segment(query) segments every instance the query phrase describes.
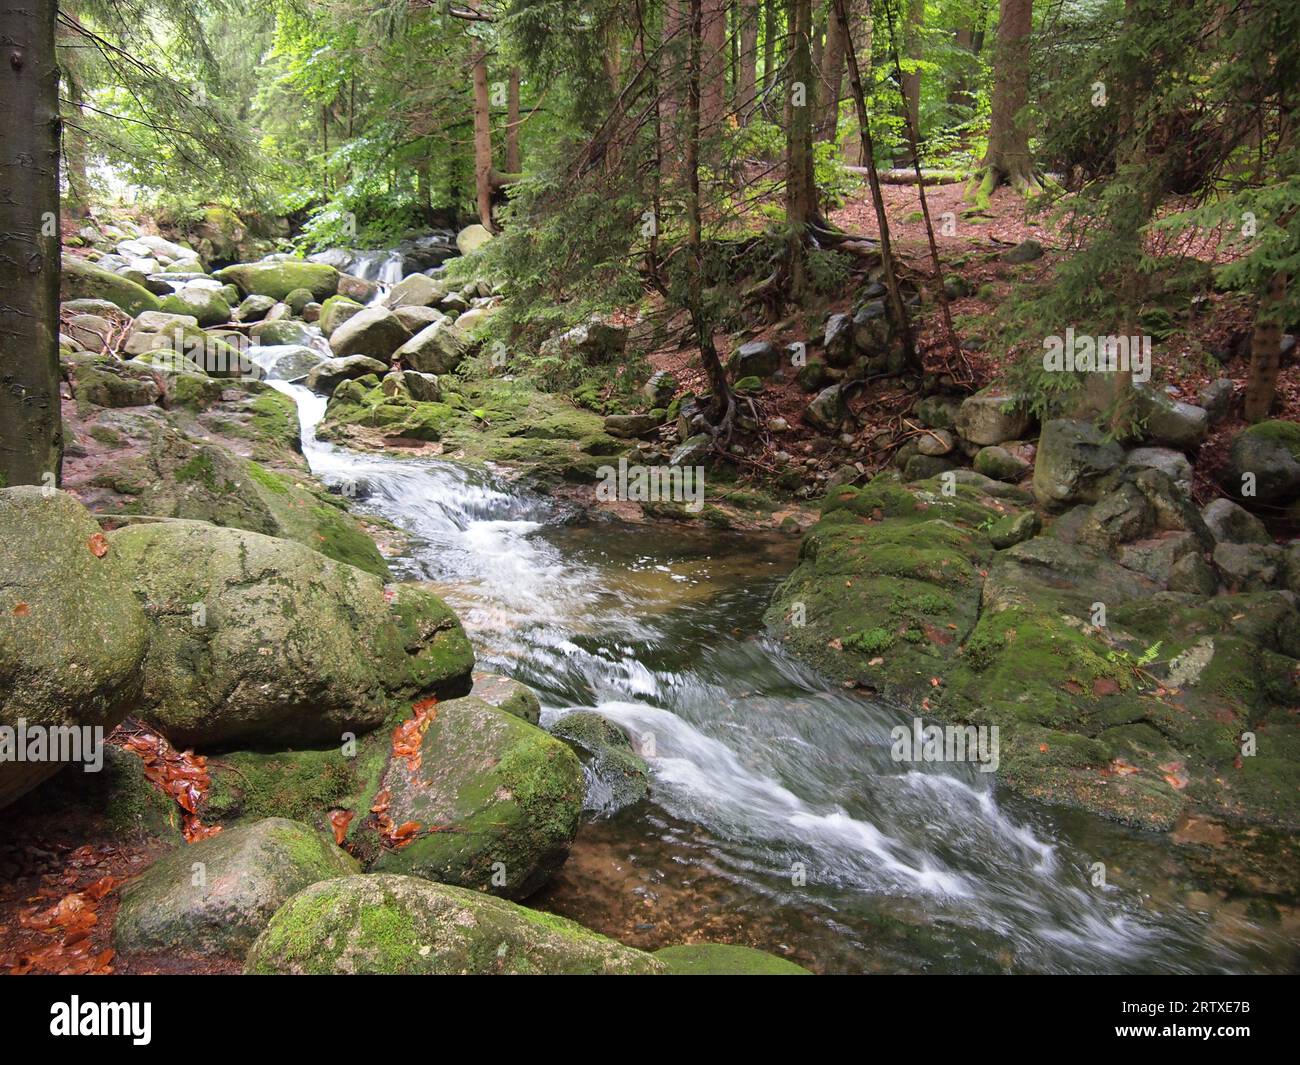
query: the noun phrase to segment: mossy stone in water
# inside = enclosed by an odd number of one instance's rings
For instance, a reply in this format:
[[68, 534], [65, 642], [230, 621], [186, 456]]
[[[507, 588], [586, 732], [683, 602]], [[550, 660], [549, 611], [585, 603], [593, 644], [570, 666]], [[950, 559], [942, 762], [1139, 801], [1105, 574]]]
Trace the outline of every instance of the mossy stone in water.
[[242, 959], [270, 918], [289, 897], [313, 883], [354, 873], [359, 869], [356, 861], [316, 830], [283, 818], [270, 818], [251, 825], [235, 827], [167, 855], [125, 886], [114, 929], [114, 944], [123, 954], [173, 952]]
[[768, 953], [745, 946], [721, 944], [691, 944], [663, 948], [654, 952], [653, 956], [668, 966], [670, 975], [813, 975], [810, 971], [794, 963]]
[[539, 723], [541, 712], [541, 704], [536, 694], [526, 685], [505, 676], [487, 672], [474, 672], [472, 694], [503, 711], [535, 725]]
[[375, 871], [411, 874], [519, 899], [537, 889], [564, 860], [577, 828], [584, 795], [583, 772], [573, 751], [543, 731], [472, 696], [440, 703], [421, 741], [419, 766], [413, 771], [406, 757], [392, 758], [381, 785], [390, 795], [388, 815], [395, 826], [414, 821], [422, 827], [414, 841], [398, 849], [383, 849], [371, 866]]
[[400, 875], [347, 876], [314, 884], [288, 900], [274, 916], [247, 956], [245, 972], [252, 974], [513, 975], [651, 975], [666, 972], [665, 965], [650, 955], [597, 934], [571, 921], [470, 890]]
[[575, 711], [557, 719], [550, 727], [552, 733], [574, 748], [583, 764], [587, 779], [586, 808], [606, 815], [645, 799], [649, 789], [649, 770], [647, 764], [634, 750], [627, 734], [622, 728], [593, 711]]

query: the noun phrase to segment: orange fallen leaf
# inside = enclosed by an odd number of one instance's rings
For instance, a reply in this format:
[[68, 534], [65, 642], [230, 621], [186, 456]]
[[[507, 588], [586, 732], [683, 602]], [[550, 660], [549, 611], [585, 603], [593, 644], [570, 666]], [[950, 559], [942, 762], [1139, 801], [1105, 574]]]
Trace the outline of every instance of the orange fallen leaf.
[[352, 810], [338, 809], [330, 813], [330, 820], [336, 844], [341, 846], [345, 839], [348, 828], [354, 816]]
[[13, 616], [20, 617], [28, 616], [30, 612], [30, 606], [25, 602], [20, 602], [13, 607], [12, 612]]
[[101, 533], [97, 532], [88, 539], [87, 544], [89, 549], [97, 558], [101, 558], [105, 556], [109, 549], [109, 544], [105, 536]]

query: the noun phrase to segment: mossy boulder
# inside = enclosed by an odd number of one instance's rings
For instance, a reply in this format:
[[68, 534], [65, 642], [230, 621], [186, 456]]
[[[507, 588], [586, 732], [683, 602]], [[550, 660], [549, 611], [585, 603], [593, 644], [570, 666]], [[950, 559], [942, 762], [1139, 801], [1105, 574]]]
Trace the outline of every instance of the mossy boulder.
[[334, 329], [330, 336], [330, 346], [336, 356], [362, 355], [387, 362], [402, 345], [410, 338], [410, 334], [393, 313], [385, 307], [368, 307], [352, 315]]
[[317, 830], [284, 818], [269, 818], [249, 825], [226, 828], [216, 835], [165, 856], [121, 889], [121, 903], [114, 925], [114, 945], [125, 955], [154, 953], [181, 954], [241, 960], [284, 901], [311, 884], [359, 872], [358, 863]]
[[205, 287], [187, 286], [178, 291], [163, 297], [159, 308], [163, 313], [193, 316], [200, 327], [212, 326], [227, 323], [231, 318], [231, 308], [219, 291]]
[[62, 259], [60, 287], [60, 301], [85, 300], [106, 300], [132, 316], [151, 310], [158, 310], [161, 304], [159, 298], [142, 285], [77, 257], [65, 255]]
[[265, 295], [281, 301], [297, 290], [307, 289], [315, 300], [320, 302], [335, 294], [338, 286], [338, 272], [333, 266], [301, 260], [280, 260], [278, 261], [234, 264], [216, 272], [214, 276], [221, 281], [234, 283], [244, 295]]
[[527, 686], [510, 678], [497, 674], [485, 672], [474, 672], [472, 695], [507, 713], [534, 725], [539, 724], [541, 713], [541, 704], [535, 692]]
[[[356, 566], [377, 576], [388, 577], [388, 567], [372, 540], [348, 513], [339, 499], [291, 475], [278, 473], [216, 444], [201, 444], [165, 424], [153, 428], [148, 451], [120, 471], [128, 474], [131, 466], [138, 467], [139, 490], [131, 509], [147, 515], [204, 521], [294, 540], [334, 560]], [[282, 402], [260, 395], [253, 405], [250, 430], [258, 434], [290, 433], [296, 442], [296, 425], [287, 420], [297, 415], [283, 410]], [[275, 442], [289, 446], [283, 437]]]
[[[1258, 423], [1244, 430], [1233, 439], [1226, 464], [1220, 475], [1220, 482], [1229, 493], [1249, 506], [1256, 504], [1283, 504], [1300, 496], [1300, 425], [1289, 421], [1271, 420]], [[1245, 494], [1248, 485], [1252, 494]]]
[[430, 324], [402, 343], [394, 353], [394, 358], [401, 360], [411, 369], [436, 375], [450, 373], [458, 367], [468, 350], [468, 344], [464, 334], [454, 322], [444, 319]]
[[198, 813], [206, 823], [219, 823], [280, 816], [324, 830], [330, 829], [328, 815], [332, 810], [345, 807], [360, 785], [358, 761], [352, 750], [353, 742], [345, 741], [331, 748], [268, 752], [246, 751], [226, 752], [208, 764], [212, 785], [202, 798]]
[[77, 366], [73, 374], [73, 394], [81, 408], [90, 407], [119, 408], [151, 405], [158, 402], [163, 395], [162, 372], [147, 366], [133, 366], [129, 363], [108, 361], [90, 365]]
[[382, 788], [390, 795], [388, 817], [395, 826], [414, 821], [421, 828], [413, 841], [399, 848], [384, 847], [370, 866], [376, 871], [411, 874], [513, 898], [524, 898], [539, 887], [564, 860], [577, 828], [584, 792], [582, 770], [572, 750], [539, 729], [472, 696], [440, 703], [421, 740], [419, 765], [395, 756], [384, 775]]
[[[139, 706], [150, 630], [142, 609], [131, 591], [129, 566], [102, 539], [98, 523], [81, 504], [63, 492], [20, 486], [0, 490], [0, 678], [0, 724], [14, 728], [21, 717], [30, 725], [103, 727], [106, 733]], [[0, 807], [5, 805], [63, 767], [59, 761], [20, 761], [8, 756], [0, 761]]]
[[670, 975], [706, 976], [719, 975], [813, 975], [810, 971], [792, 962], [760, 950], [740, 945], [716, 944], [690, 944], [663, 948], [654, 952], [653, 956], [668, 966]]
[[323, 303], [318, 321], [318, 325], [322, 333], [327, 339], [332, 336], [335, 330], [350, 318], [363, 310], [364, 306], [359, 302], [342, 295], [336, 295], [328, 298]]
[[1097, 501], [1109, 485], [1107, 478], [1124, 461], [1123, 449], [1089, 421], [1070, 419], [1053, 419], [1044, 424], [1035, 459], [1033, 483], [1035, 497], [1042, 506], [1060, 510], [1072, 503]]
[[608, 815], [644, 799], [649, 792], [649, 770], [647, 764], [633, 748], [630, 738], [622, 728], [594, 711], [574, 711], [557, 718], [550, 726], [550, 731], [574, 749], [583, 765], [587, 783], [584, 807], [601, 815]]
[[665, 965], [650, 955], [591, 932], [576, 923], [477, 892], [400, 875], [350, 876], [314, 884], [288, 900], [272, 919], [247, 956], [245, 971], [252, 974], [501, 975], [651, 975], [666, 972]]
[[216, 747], [331, 744], [377, 727], [400, 705], [425, 695], [452, 696], [468, 692], [474, 655], [456, 617], [439, 599], [416, 585], [387, 590], [378, 578], [287, 540], [191, 521], [154, 521], [126, 526], [109, 534], [110, 550], [117, 553], [153, 623], [143, 689], [149, 716], [176, 744], [211, 749]]

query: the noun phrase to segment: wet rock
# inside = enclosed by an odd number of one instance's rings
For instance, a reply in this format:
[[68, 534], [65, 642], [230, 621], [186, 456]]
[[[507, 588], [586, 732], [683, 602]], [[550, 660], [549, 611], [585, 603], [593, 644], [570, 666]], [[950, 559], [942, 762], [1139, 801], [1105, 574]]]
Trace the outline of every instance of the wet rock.
[[285, 318], [279, 319], [265, 319], [249, 328], [249, 336], [258, 344], [264, 346], [303, 346], [308, 344], [311, 338], [311, 333], [303, 322]]
[[804, 420], [814, 427], [826, 432], [835, 432], [848, 414], [848, 410], [841, 385], [836, 384], [823, 389], [804, 409]]
[[167, 855], [121, 889], [122, 902], [114, 924], [114, 945], [122, 954], [163, 953], [242, 960], [273, 915], [287, 899], [314, 883], [360, 872], [359, 864], [322, 834], [302, 824], [280, 818], [271, 818], [245, 826], [228, 827], [218, 834]]
[[647, 764], [634, 749], [626, 731], [594, 711], [575, 711], [557, 718], [550, 726], [551, 733], [564, 741], [576, 751], [583, 766], [586, 783], [584, 808], [605, 817], [644, 799], [649, 791], [649, 770]]
[[1138, 470], [1151, 468], [1159, 470], [1171, 478], [1184, 492], [1191, 493], [1193, 478], [1192, 466], [1185, 454], [1175, 449], [1151, 447], [1134, 448], [1125, 455], [1124, 464], [1127, 468]]
[[110, 550], [116, 553], [152, 623], [141, 710], [177, 745], [197, 747], [334, 744], [347, 732], [360, 733], [378, 727], [398, 706], [425, 695], [453, 696], [469, 690], [473, 654], [456, 617], [441, 601], [418, 585], [395, 585], [390, 601], [379, 578], [333, 561], [299, 543], [192, 521], [164, 521], [129, 525], [108, 535]]
[[610, 940], [561, 917], [541, 913], [477, 892], [400, 875], [351, 876], [313, 884], [292, 898], [277, 912], [248, 955], [245, 971], [255, 974], [509, 975], [514, 974], [588, 975], [655, 974], [667, 971], [664, 963], [647, 954]]
[[400, 849], [382, 848], [370, 866], [374, 871], [409, 874], [519, 899], [538, 889], [565, 860], [578, 824], [584, 793], [583, 775], [578, 760], [568, 748], [542, 730], [473, 696], [440, 703], [420, 742], [420, 761], [413, 767], [407, 759], [393, 758], [384, 774], [380, 788], [389, 795], [388, 815], [394, 825], [415, 821], [426, 830]]
[[338, 384], [345, 380], [350, 380], [370, 374], [384, 374], [388, 368], [386, 363], [364, 355], [354, 355], [331, 359], [320, 362], [310, 370], [305, 379], [305, 386], [318, 394], [332, 395]]
[[772, 954], [741, 945], [697, 943], [663, 948], [654, 952], [654, 957], [668, 966], [670, 975], [706, 976], [719, 975], [813, 975], [809, 970]]
[[1036, 512], [1031, 510], [1016, 514], [1008, 514], [996, 520], [988, 531], [990, 543], [998, 550], [1006, 549], [1036, 536], [1041, 528], [1041, 521]]
[[501, 710], [536, 726], [540, 722], [541, 706], [536, 693], [526, 685], [502, 675], [486, 672], [474, 672], [472, 695]]
[[998, 445], [983, 446], [974, 456], [973, 465], [976, 471], [995, 480], [1011, 483], [1019, 482], [1030, 468], [1030, 464], [1005, 448]]
[[353, 276], [342, 272], [338, 277], [337, 294], [355, 301], [363, 305], [370, 303], [378, 294], [380, 287], [377, 282]]
[[[100, 725], [108, 732], [139, 705], [149, 630], [143, 612], [132, 593], [127, 569], [113, 549], [103, 550], [98, 522], [71, 496], [63, 492], [34, 487], [0, 488], [0, 724], [13, 729], [21, 717], [30, 725]], [[62, 767], [61, 761], [21, 761], [0, 759], [0, 806], [4, 806]]]

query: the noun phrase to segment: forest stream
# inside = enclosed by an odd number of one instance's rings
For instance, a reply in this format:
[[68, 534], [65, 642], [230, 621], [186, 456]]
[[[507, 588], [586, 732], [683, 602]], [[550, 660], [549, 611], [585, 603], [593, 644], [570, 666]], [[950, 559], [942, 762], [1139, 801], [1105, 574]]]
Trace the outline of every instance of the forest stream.
[[[820, 971], [1144, 973], [1286, 971], [1293, 962], [1287, 902], [1281, 905], [1266, 877], [1242, 875], [1252, 888], [1221, 890], [1224, 840], [1208, 868], [1194, 821], [1168, 838], [1002, 795], [974, 764], [899, 764], [890, 757], [890, 728], [911, 721], [911, 713], [833, 686], [797, 663], [763, 632], [761, 616], [773, 589], [795, 564], [791, 538], [597, 521], [497, 476], [441, 460], [356, 453], [315, 438], [327, 401], [298, 384], [272, 380], [299, 404], [303, 452], [316, 476], [409, 534], [408, 546], [392, 567], [402, 578], [430, 581], [463, 620], [481, 665], [529, 684], [542, 697], [543, 725], [576, 708], [592, 708], [626, 730], [652, 769], [649, 799], [608, 818], [591, 809], [566, 867], [533, 902], [637, 947], [729, 934]], [[256, 354], [274, 380], [275, 348]], [[1106, 884], [1093, 885], [1097, 862], [1104, 863]]]

